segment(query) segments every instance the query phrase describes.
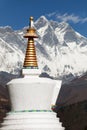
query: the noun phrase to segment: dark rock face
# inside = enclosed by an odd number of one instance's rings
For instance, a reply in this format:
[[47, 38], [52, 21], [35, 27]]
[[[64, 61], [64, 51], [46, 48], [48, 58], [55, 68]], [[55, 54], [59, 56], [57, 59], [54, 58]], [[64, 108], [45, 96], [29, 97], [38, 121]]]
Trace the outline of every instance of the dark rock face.
[[0, 96], [0, 126], [1, 128], [1, 124], [3, 121], [4, 116], [5, 117], [7, 112], [9, 112], [11, 107], [10, 108], [10, 103], [9, 99], [2, 96]]
[[11, 108], [10, 101], [8, 89], [7, 90], [6, 84], [11, 80], [15, 78], [19, 78], [21, 76], [15, 75], [13, 75], [6, 72], [0, 72], [0, 124], [3, 120], [3, 118], [7, 115], [5, 114], [11, 110]]
[[74, 79], [68, 83], [67, 84], [63, 84], [61, 88], [57, 102], [58, 105], [59, 103], [61, 107], [62, 104], [64, 106], [80, 102], [81, 101], [87, 100], [87, 74], [86, 72], [83, 76], [79, 77], [78, 77]]
[[59, 109], [57, 108], [56, 112], [57, 110], [57, 116], [60, 117], [60, 121], [64, 124], [63, 125], [66, 129], [64, 130], [87, 130], [87, 100], [82, 102], [77, 103], [64, 107], [63, 106]]

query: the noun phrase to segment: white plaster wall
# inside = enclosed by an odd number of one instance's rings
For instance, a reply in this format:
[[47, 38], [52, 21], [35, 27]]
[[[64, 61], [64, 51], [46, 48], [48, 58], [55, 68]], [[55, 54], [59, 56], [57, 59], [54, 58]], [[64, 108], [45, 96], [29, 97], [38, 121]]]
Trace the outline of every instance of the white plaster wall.
[[32, 76], [32, 79], [31, 77], [25, 78], [15, 79], [8, 83], [8, 87], [11, 100], [12, 110], [13, 111], [30, 110], [50, 110], [51, 108], [51, 104], [52, 106], [53, 102], [56, 102], [53, 100], [56, 100], [58, 94], [61, 86], [61, 82], [60, 81], [58, 82], [57, 80], [58, 84], [58, 90], [57, 88], [55, 92], [56, 82], [57, 81], [46, 78], [41, 78]]

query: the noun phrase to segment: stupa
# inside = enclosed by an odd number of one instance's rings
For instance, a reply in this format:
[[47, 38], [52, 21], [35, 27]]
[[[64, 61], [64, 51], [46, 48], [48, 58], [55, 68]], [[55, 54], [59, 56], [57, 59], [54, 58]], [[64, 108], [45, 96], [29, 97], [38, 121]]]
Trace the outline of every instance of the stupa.
[[55, 114], [52, 110], [52, 106], [55, 105], [56, 100], [61, 86], [61, 81], [59, 80], [51, 80], [53, 79], [39, 77], [40, 73], [41, 73], [38, 67], [38, 66], [35, 47], [34, 42], [34, 38], [38, 38], [37, 33], [36, 35], [36, 30], [34, 27], [33, 21], [33, 17], [30, 17], [30, 24], [24, 37], [27, 38], [28, 38], [28, 42], [26, 52], [23, 69], [22, 70], [22, 74], [25, 76], [22, 78], [14, 79], [12, 80], [7, 84], [9, 92], [11, 103], [11, 112], [7, 113], [7, 115], [4, 119], [4, 121], [0, 130], [64, 130], [64, 128], [59, 121], [59, 118], [56, 117], [56, 112]]

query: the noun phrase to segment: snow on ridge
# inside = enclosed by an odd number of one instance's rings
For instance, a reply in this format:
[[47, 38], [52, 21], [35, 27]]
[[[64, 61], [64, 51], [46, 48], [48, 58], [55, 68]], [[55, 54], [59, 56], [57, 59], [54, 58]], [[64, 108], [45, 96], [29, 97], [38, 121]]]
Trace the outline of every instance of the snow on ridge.
[[87, 38], [79, 33], [80, 32], [74, 32], [81, 38], [83, 38], [87, 40]]
[[63, 32], [59, 31], [59, 28], [56, 28], [55, 31], [55, 33], [60, 43], [62, 44], [64, 40], [64, 36], [65, 32]]
[[48, 22], [47, 18], [46, 17], [42, 15], [43, 16], [39, 16], [41, 17], [35, 21], [35, 24], [39, 22], [40, 18], [41, 19], [44, 21]]
[[[0, 51], [1, 49], [0, 54], [0, 71], [4, 71], [12, 73], [16, 74], [14, 73], [18, 72], [15, 70], [18, 68], [18, 64], [21, 66], [21, 62], [22, 64], [21, 60], [22, 61], [24, 56], [22, 55], [24, 55], [21, 50], [15, 49], [13, 48], [15, 47], [13, 47], [6, 42], [2, 39], [0, 37]], [[20, 63], [18, 63], [19, 61]]]
[[48, 23], [46, 26], [39, 29], [38, 30], [39, 35], [42, 37], [44, 36], [46, 32], [44, 31], [47, 29], [48, 25]]
[[[80, 75], [86, 71], [87, 71], [87, 43], [86, 45], [87, 40], [86, 38], [74, 31], [70, 25], [64, 22], [56, 24], [56, 26], [54, 26], [55, 24], [56, 23], [52, 21], [52, 23], [43, 16], [41, 16], [35, 23], [35, 25], [40, 36], [41, 37], [36, 40], [37, 42], [36, 46], [38, 51], [37, 52], [38, 59], [39, 65], [42, 70], [42, 72], [45, 72], [52, 76], [57, 78], [61, 76], [71, 74], [75, 76]], [[23, 62], [25, 51], [23, 55], [22, 51], [23, 53], [23, 48], [27, 43], [23, 45], [23, 44], [19, 43], [21, 44], [21, 49], [20, 46], [14, 45], [14, 43], [10, 45], [6, 41], [6, 43], [11, 50], [13, 50], [16, 60], [13, 64], [15, 65], [12, 65], [11, 70], [13, 66], [14, 71], [15, 70], [15, 66], [17, 67], [17, 72], [19, 68], [20, 70], [20, 66], [19, 62], [21, 61], [21, 65]], [[13, 35], [17, 35], [17, 36], [15, 40], [17, 41], [19, 39], [24, 42], [23, 37], [25, 31], [25, 27], [24, 29], [16, 31], [17, 32], [13, 31]], [[11, 55], [10, 55], [10, 59], [8, 59], [8, 63], [10, 64], [12, 59]], [[16, 64], [17, 60], [18, 62], [17, 66], [14, 64]], [[71, 36], [67, 34], [70, 32]], [[2, 40], [2, 43], [4, 43], [4, 40], [0, 39]], [[3, 67], [2, 65], [2, 68], [5, 68], [5, 66]], [[1, 44], [0, 47], [2, 48]], [[17, 53], [18, 55], [18, 56], [16, 55]], [[10, 69], [9, 72], [11, 72]], [[83, 45], [85, 46], [80, 46]], [[10, 31], [9, 33], [11, 33]], [[72, 36], [73, 34], [73, 38]], [[67, 42], [66, 40], [67, 38]], [[10, 54], [10, 52], [8, 53]]]

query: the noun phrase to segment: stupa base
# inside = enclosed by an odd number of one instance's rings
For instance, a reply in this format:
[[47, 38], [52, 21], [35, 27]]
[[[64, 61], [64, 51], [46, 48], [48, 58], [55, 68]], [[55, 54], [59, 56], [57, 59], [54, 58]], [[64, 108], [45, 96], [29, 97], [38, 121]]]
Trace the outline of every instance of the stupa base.
[[4, 122], [2, 124], [2, 128], [0, 128], [0, 130], [64, 130], [64, 126], [63, 128], [60, 122], [59, 123], [59, 118], [56, 117], [56, 113], [55, 113], [51, 111], [41, 111], [37, 110], [39, 111], [34, 112], [36, 111], [22, 112], [12, 112], [8, 113], [6, 117], [4, 118]]

